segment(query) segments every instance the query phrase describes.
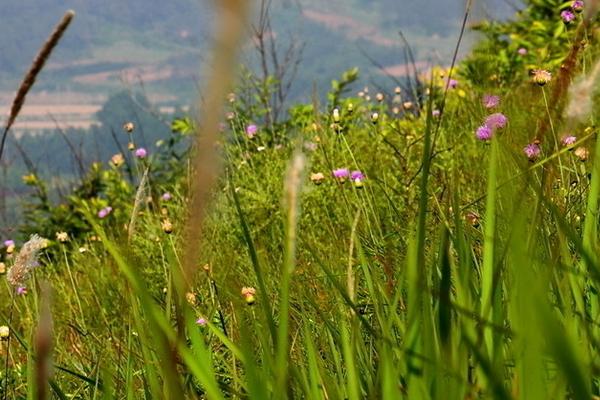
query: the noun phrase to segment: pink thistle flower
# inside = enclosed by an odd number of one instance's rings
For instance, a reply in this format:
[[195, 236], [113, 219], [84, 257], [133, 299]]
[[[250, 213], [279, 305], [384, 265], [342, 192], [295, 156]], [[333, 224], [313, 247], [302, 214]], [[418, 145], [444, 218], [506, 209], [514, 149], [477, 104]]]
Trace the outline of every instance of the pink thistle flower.
[[476, 131], [476, 138], [481, 141], [490, 141], [493, 135], [493, 130], [489, 127], [486, 125], [484, 125], [479, 127]]
[[28, 291], [26, 287], [22, 286], [18, 286], [16, 290], [16, 294], [22, 296], [22, 295], [26, 295]]
[[246, 127], [246, 135], [251, 139], [256, 135], [258, 131], [258, 127], [256, 125], [252, 124]]
[[584, 7], [584, 2], [581, 0], [576, 0], [572, 2], [571, 7], [574, 12], [579, 13], [583, 11]]
[[508, 121], [507, 117], [501, 113], [495, 113], [488, 116], [485, 121], [485, 125], [491, 129], [493, 130], [495, 129], [504, 128], [506, 125]]
[[136, 149], [134, 154], [135, 154], [136, 157], [142, 159], [147, 157], [147, 150], [144, 148], [139, 148], [137, 149]]
[[561, 144], [566, 147], [569, 147], [573, 145], [577, 140], [578, 139], [574, 136], [572, 135], [567, 135], [561, 138]]
[[518, 49], [517, 52], [519, 55], [524, 56], [528, 54], [528, 50], [525, 48], [522, 47]]
[[197, 325], [204, 326], [207, 324], [207, 320], [205, 318], [201, 317], [197, 319], [196, 322]]
[[344, 181], [350, 176], [350, 171], [346, 168], [341, 168], [334, 170], [332, 173], [335, 178], [343, 182]]
[[113, 210], [112, 207], [108, 206], [103, 208], [97, 213], [98, 217], [102, 219], [109, 215], [112, 211]]
[[172, 199], [172, 196], [170, 192], [166, 192], [162, 194], [161, 199], [161, 200], [166, 201], [168, 201]]
[[529, 160], [530, 161], [534, 161], [539, 157], [541, 153], [541, 149], [539, 145], [536, 143], [531, 143], [524, 147], [523, 151], [526, 156]]
[[483, 100], [482, 100], [484, 107], [489, 109], [494, 108], [498, 106], [500, 102], [500, 97], [496, 95], [487, 94], [483, 96]]
[[575, 18], [575, 14], [570, 10], [563, 10], [560, 15], [562, 19], [565, 24], [570, 24]]

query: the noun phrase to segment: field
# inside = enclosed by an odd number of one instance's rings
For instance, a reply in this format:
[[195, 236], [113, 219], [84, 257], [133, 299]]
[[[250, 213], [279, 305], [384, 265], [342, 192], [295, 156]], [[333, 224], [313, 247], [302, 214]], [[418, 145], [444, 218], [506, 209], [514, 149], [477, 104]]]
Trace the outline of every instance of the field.
[[[248, 11], [244, 0], [228, 0], [228, 12], [216, 13], [215, 27], [219, 41], [210, 57], [211, 69], [199, 103], [199, 115], [179, 115], [170, 122], [170, 130], [151, 147], [141, 144], [145, 134], [132, 116], [113, 136], [120, 152], [72, 172], [68, 193], [51, 193], [62, 177], [45, 178], [29, 162], [21, 222], [1, 248], [4, 305], [0, 310], [0, 393], [3, 398], [122, 399], [581, 399], [600, 399], [600, 261], [599, 255], [600, 149], [597, 126], [597, 83], [600, 75], [598, 1], [528, 0], [514, 20], [477, 24], [480, 41], [461, 59], [462, 36], [457, 40], [451, 65], [398, 62], [387, 86], [363, 85], [357, 68], [350, 68], [332, 81], [323, 100], [306, 84], [308, 103], [284, 102], [287, 82], [272, 53], [278, 46], [264, 47], [267, 76], [236, 63]], [[54, 113], [97, 115], [94, 95], [75, 94], [69, 106], [55, 105]], [[23, 112], [32, 119], [47, 112], [48, 97], [30, 98]], [[332, 14], [326, 16], [328, 24], [352, 24]], [[358, 32], [378, 41], [377, 35], [358, 26]], [[469, 5], [462, 28], [469, 26]], [[267, 44], [278, 39], [267, 31]], [[26, 161], [29, 148], [19, 149]]]

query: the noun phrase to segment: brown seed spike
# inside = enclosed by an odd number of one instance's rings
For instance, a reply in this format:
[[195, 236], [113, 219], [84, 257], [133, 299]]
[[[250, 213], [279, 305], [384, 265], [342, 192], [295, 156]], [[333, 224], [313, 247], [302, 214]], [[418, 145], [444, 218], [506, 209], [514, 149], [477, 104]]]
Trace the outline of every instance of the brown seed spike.
[[24, 78], [19, 88], [13, 101], [8, 119], [6, 123], [0, 144], [0, 158], [1, 160], [7, 135], [10, 129], [14, 123], [24, 103], [27, 94], [35, 82], [36, 78], [39, 74], [64, 33], [70, 24], [75, 14], [71, 9], [65, 13], [62, 19], [48, 38], [36, 56]]

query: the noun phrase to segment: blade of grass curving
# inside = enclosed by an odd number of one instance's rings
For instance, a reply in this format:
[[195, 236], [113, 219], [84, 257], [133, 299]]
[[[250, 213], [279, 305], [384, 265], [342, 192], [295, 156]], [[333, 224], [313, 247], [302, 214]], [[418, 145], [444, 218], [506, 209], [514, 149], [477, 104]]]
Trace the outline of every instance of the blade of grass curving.
[[242, 230], [242, 234], [248, 250], [259, 288], [259, 302], [263, 308], [263, 311], [266, 319], [273, 343], [275, 344], [277, 339], [276, 328], [273, 316], [272, 307], [269, 299], [267, 295], [268, 291], [265, 282], [262, 270], [246, 218], [244, 213], [242, 210], [239, 198], [232, 180], [230, 178], [229, 183], [230, 190]]

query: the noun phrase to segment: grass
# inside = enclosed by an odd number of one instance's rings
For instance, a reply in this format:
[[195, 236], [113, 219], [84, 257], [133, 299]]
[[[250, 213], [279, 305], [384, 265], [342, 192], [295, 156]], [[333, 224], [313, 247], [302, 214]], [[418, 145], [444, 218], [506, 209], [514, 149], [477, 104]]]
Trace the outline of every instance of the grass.
[[[234, 100], [227, 106], [232, 115], [221, 133], [215, 132], [227, 80], [215, 81], [206, 99], [205, 122], [195, 159], [165, 152], [131, 160], [136, 182], [130, 184], [123, 166], [96, 167], [96, 191], [72, 193], [70, 219], [50, 219], [56, 232], [67, 230], [69, 240], [51, 239], [31, 277], [15, 286], [27, 287], [27, 294], [19, 294], [7, 281], [2, 289], [7, 300], [0, 316], [11, 332], [0, 344], [6, 365], [0, 377], [4, 398], [56, 398], [129, 399], [171, 398], [450, 399], [589, 399], [600, 395], [598, 369], [600, 264], [597, 255], [600, 182], [600, 142], [596, 140], [595, 113], [578, 125], [549, 111], [545, 90], [525, 79], [508, 87], [483, 87], [471, 83], [458, 65], [459, 87], [449, 89], [434, 69], [422, 103], [394, 112], [401, 105], [390, 96], [380, 101], [350, 94], [338, 100], [339, 121], [334, 121], [330, 105], [297, 105], [274, 131], [260, 125], [256, 137], [248, 137], [245, 128], [261, 114], [250, 115], [243, 99]], [[491, 112], [502, 112], [510, 121], [487, 142], [475, 140], [474, 131]], [[522, 147], [536, 139], [529, 133], [547, 125], [540, 157], [528, 161]], [[494, 111], [484, 109], [480, 96], [487, 91], [502, 95], [500, 106]], [[334, 178], [330, 172], [339, 168], [363, 171], [365, 179]], [[581, 55], [580, 70], [593, 70], [593, 45]], [[574, 146], [561, 146], [557, 136], [568, 130], [579, 138]], [[19, 248], [3, 250], [5, 266], [14, 268]], [[217, 179], [214, 137], [225, 172]], [[230, 65], [231, 54], [220, 54], [221, 74]], [[100, 218], [98, 210], [110, 205], [113, 212]], [[45, 205], [47, 214], [59, 210], [61, 206]], [[54, 374], [48, 377], [43, 366], [51, 364]], [[32, 226], [48, 226], [40, 216]], [[194, 129], [173, 132], [175, 139]]]

